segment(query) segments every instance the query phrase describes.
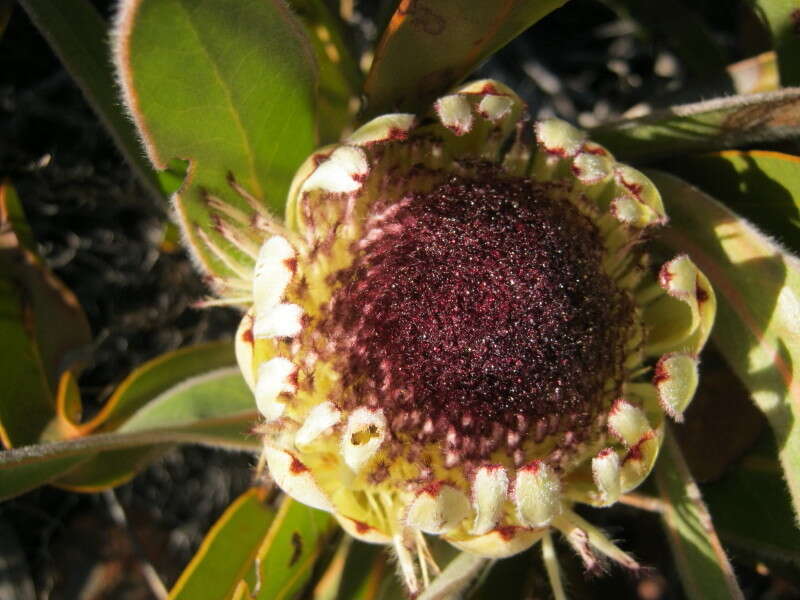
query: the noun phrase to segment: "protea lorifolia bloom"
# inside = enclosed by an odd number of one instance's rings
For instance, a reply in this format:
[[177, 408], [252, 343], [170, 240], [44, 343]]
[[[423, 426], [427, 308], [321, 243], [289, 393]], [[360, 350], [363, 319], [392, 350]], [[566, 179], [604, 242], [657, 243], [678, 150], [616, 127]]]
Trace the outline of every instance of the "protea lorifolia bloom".
[[635, 569], [637, 563], [571, 510], [575, 503], [607, 506], [641, 483], [653, 466], [663, 437], [665, 414], [679, 420], [697, 386], [697, 359], [713, 321], [716, 300], [706, 278], [686, 255], [652, 266], [642, 244], [667, 219], [657, 188], [637, 170], [615, 162], [610, 153], [561, 120], [527, 122], [520, 99], [502, 84], [480, 80], [438, 100], [429, 115], [389, 114], [367, 123], [341, 143], [319, 150], [298, 170], [289, 194], [284, 224], [264, 218], [243, 234], [233, 211], [220, 217], [220, 230], [244, 248], [243, 237], [260, 244], [251, 281], [252, 303], [237, 335], [238, 360], [263, 416], [264, 457], [275, 483], [296, 500], [333, 513], [347, 532], [364, 541], [394, 545], [404, 578], [413, 593], [428, 576], [423, 533], [437, 534], [464, 551], [488, 557], [503, 557], [525, 550], [554, 529], [561, 530], [591, 568], [599, 552]]

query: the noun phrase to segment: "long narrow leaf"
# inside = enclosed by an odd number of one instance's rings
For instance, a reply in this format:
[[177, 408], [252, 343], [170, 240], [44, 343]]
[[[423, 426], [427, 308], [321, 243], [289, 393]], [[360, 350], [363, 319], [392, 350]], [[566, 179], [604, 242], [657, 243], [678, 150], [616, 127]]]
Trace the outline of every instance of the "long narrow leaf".
[[287, 496], [283, 500], [280, 508], [256, 555], [251, 571], [246, 578], [251, 596], [257, 600], [289, 600], [297, 597], [307, 584], [315, 564], [332, 534], [339, 528], [331, 515], [299, 503]]
[[[115, 59], [125, 101], [144, 141], [149, 159], [159, 169], [166, 169], [171, 159], [189, 160], [187, 179], [173, 198], [186, 241], [202, 269], [211, 277], [239, 276], [252, 266], [253, 259], [220, 231], [220, 214], [209, 206], [211, 196], [252, 218], [260, 210], [282, 215], [288, 186], [298, 165], [316, 147], [317, 111], [317, 76], [313, 52], [301, 25], [282, 0], [212, 0], [200, 3], [187, 0], [124, 0], [120, 5], [114, 36]], [[256, 200], [252, 203], [232, 187], [230, 175]]]
[[800, 157], [779, 152], [753, 150], [749, 151], [732, 151], [683, 157], [670, 163], [670, 171], [696, 185], [769, 232], [796, 254], [800, 251]]
[[340, 589], [336, 600], [404, 600], [407, 596], [392, 564], [386, 547], [355, 541], [351, 546], [345, 565]]
[[263, 503], [262, 491], [253, 488], [243, 494], [229, 506], [209, 532], [198, 550], [169, 594], [169, 600], [226, 600], [232, 597], [254, 560], [257, 551], [275, 518], [275, 511]]
[[446, 568], [432, 581], [430, 586], [419, 596], [419, 600], [445, 600], [462, 595], [465, 590], [472, 584], [489, 565], [489, 559], [462, 552], [448, 564]]
[[782, 475], [774, 442], [770, 435], [764, 435], [756, 447], [718, 481], [703, 486], [703, 496], [713, 515], [716, 529], [726, 544], [736, 548], [738, 554], [761, 560], [790, 562], [800, 566], [800, 530], [796, 526], [791, 503]]
[[380, 40], [364, 88], [367, 101], [366, 111], [369, 116], [391, 111], [417, 112], [428, 107], [431, 101], [467, 76], [478, 64], [512, 40], [523, 31], [566, 2], [566, 0], [442, 0], [435, 2], [421, 2], [414, 0], [401, 0]]
[[735, 96], [679, 106], [655, 112], [642, 117], [613, 122], [591, 130], [592, 139], [606, 146], [621, 159], [643, 161], [695, 152], [721, 150], [749, 144], [790, 139], [800, 135], [800, 88], [790, 88], [780, 91], [758, 94]]
[[717, 319], [712, 335], [716, 345], [734, 371], [750, 392], [752, 398], [768, 419], [777, 440], [779, 455], [796, 513], [800, 514], [800, 333], [800, 260], [784, 250], [736, 214], [696, 188], [673, 176], [654, 171], [648, 171], [664, 199], [672, 223], [663, 237], [664, 242], [677, 251], [687, 252], [709, 278], [715, 290], [718, 301]]
[[74, 294], [51, 273], [35, 250], [33, 240], [16, 193], [8, 183], [0, 184], [0, 337], [4, 354], [0, 363], [0, 376], [7, 386], [0, 397], [0, 441], [7, 447], [34, 443], [45, 432], [55, 415], [55, 395], [62, 372], [76, 365], [76, 360], [91, 342], [91, 336], [87, 319]]
[[686, 594], [692, 600], [745, 600], [714, 527], [707, 508], [672, 435], [667, 434], [656, 469], [656, 482], [665, 508], [662, 515], [668, 538]]
[[751, 0], [759, 14], [769, 29], [773, 39], [773, 44], [777, 55], [781, 84], [785, 86], [800, 85], [800, 36], [797, 32], [800, 28], [800, 0]]

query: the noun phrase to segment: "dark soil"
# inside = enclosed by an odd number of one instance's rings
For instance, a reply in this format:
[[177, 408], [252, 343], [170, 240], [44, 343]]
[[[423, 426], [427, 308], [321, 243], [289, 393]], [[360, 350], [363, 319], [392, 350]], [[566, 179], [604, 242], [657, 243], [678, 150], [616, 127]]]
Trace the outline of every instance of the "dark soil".
[[[143, 191], [77, 88], [18, 6], [0, 42], [0, 176], [9, 177], [17, 188], [45, 260], [79, 298], [89, 318], [95, 341], [91, 363], [79, 381], [88, 413], [97, 409], [132, 368], [162, 353], [205, 340], [228, 338], [234, 332], [239, 315], [226, 309], [196, 310], [191, 305], [206, 293], [185, 254], [164, 242], [167, 207]], [[154, 596], [141, 568], [142, 556], [149, 560], [167, 586], [174, 582], [214, 520], [250, 482], [253, 457], [193, 447], [174, 450], [113, 494], [81, 495], [46, 487], [0, 505], [0, 599], [148, 599]], [[518, 89], [538, 116], [557, 114], [587, 127], [614, 116], [649, 97], [682, 89], [690, 76], [667, 44], [638, 35], [631, 22], [618, 20], [602, 3], [576, 0], [515, 42], [479, 70], [478, 76], [495, 77]], [[614, 569], [608, 577], [585, 579], [567, 547], [561, 547], [574, 598], [679, 599], [682, 594], [657, 517], [625, 507], [617, 510], [593, 511], [590, 517], [652, 568], [636, 580]], [[749, 598], [791, 598], [796, 590], [780, 578], [760, 575], [744, 564], [739, 571]], [[529, 552], [507, 565], [529, 571], [526, 598], [547, 598], [540, 567]], [[753, 50], [734, 45], [729, 4], [724, 11], [708, 9], [717, 24], [714, 30], [735, 59]], [[373, 27], [369, 18], [356, 36], [367, 42]], [[127, 529], [114, 517], [118, 501], [128, 519]], [[107, 15], [110, 2], [96, 2]]]

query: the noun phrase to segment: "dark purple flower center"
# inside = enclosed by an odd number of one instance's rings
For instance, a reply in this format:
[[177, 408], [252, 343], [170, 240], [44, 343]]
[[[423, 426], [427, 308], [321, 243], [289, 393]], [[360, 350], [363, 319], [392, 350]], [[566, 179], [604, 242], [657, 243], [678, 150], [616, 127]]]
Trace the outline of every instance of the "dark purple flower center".
[[339, 283], [326, 324], [338, 345], [337, 351], [354, 404], [369, 399], [383, 408], [390, 422], [402, 430], [418, 429], [429, 417], [437, 433], [484, 434], [499, 425], [516, 429], [558, 416], [587, 422], [607, 399], [608, 381], [621, 385], [625, 346], [633, 316], [633, 302], [602, 269], [603, 244], [596, 226], [567, 201], [558, 186], [517, 178], [497, 178], [492, 170], [476, 178], [453, 176], [430, 192], [407, 196], [381, 216], [373, 214], [353, 265], [337, 275]]

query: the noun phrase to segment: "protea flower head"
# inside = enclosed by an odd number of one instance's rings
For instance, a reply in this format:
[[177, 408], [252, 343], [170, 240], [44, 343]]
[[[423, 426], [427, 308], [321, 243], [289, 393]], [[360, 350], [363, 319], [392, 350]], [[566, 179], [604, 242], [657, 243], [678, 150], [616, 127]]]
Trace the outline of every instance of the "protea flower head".
[[571, 509], [576, 502], [606, 507], [640, 484], [651, 470], [663, 438], [665, 414], [679, 421], [698, 384], [697, 357], [706, 340], [715, 314], [715, 298], [707, 279], [686, 255], [652, 267], [642, 247], [650, 232], [667, 221], [657, 188], [640, 172], [616, 162], [609, 152], [566, 123], [555, 119], [529, 123], [520, 98], [500, 83], [480, 80], [438, 100], [429, 115], [389, 114], [370, 121], [339, 144], [318, 150], [297, 172], [289, 195], [285, 223], [260, 222], [263, 237], [252, 278], [252, 304], [237, 334], [237, 357], [263, 416], [264, 459], [275, 482], [297, 501], [333, 513], [347, 532], [363, 541], [394, 545], [405, 582], [414, 593], [428, 574], [423, 533], [439, 535], [462, 550], [486, 557], [504, 557], [527, 549], [554, 529], [561, 530], [591, 568], [602, 554], [635, 569], [638, 564]]

